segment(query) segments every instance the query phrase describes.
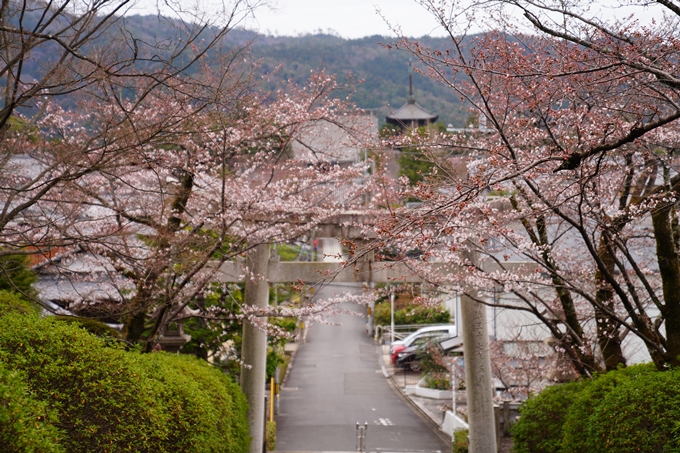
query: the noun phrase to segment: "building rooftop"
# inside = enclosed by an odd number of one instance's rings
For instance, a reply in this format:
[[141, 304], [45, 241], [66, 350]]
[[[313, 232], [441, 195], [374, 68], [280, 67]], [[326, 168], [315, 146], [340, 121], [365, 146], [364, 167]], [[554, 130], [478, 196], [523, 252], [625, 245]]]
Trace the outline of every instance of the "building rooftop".
[[386, 118], [388, 122], [402, 122], [406, 124], [410, 123], [412, 121], [423, 121], [434, 122], [438, 119], [438, 115], [432, 113], [426, 110], [416, 103], [415, 99], [411, 95], [406, 103], [398, 109], [391, 115], [387, 115]]

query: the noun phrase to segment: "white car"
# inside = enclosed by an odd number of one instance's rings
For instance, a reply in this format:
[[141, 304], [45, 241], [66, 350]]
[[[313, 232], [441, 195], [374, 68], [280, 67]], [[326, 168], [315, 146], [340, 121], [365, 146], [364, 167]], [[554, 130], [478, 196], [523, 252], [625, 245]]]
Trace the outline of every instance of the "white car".
[[395, 365], [397, 354], [401, 351], [413, 345], [417, 341], [435, 337], [446, 336], [453, 336], [457, 335], [457, 326], [452, 324], [446, 325], [437, 325], [424, 327], [412, 333], [403, 339], [395, 341], [390, 345], [390, 353], [391, 363]]

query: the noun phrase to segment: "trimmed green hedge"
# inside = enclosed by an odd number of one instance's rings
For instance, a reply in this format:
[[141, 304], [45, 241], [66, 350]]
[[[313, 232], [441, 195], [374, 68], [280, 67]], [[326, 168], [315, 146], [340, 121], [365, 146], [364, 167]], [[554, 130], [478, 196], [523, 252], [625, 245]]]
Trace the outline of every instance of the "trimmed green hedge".
[[248, 450], [250, 444], [249, 429], [246, 418], [247, 403], [238, 386], [225, 374], [194, 356], [163, 353], [134, 356], [146, 370], [148, 377], [160, 383], [161, 400], [164, 404], [164, 413], [170, 417], [169, 424], [174, 427], [169, 433], [166, 442], [169, 451], [242, 453]]
[[564, 451], [595, 451], [590, 449], [597, 443], [594, 430], [594, 423], [598, 422], [600, 411], [599, 406], [605, 396], [619, 385], [627, 380], [637, 378], [640, 374], [651, 373], [656, 373], [655, 368], [648, 365], [638, 365], [599, 375], [593, 380], [585, 381], [582, 391], [577, 394], [573, 403], [573, 407], [569, 410], [564, 419], [562, 446]]
[[556, 453], [560, 451], [562, 440], [562, 431], [565, 416], [577, 395], [583, 389], [584, 384], [580, 382], [574, 382], [554, 386], [546, 388], [536, 396], [526, 401], [521, 407], [521, 414], [520, 421], [513, 426], [512, 433], [514, 444], [513, 453]]
[[680, 370], [658, 372], [650, 363], [613, 371], [586, 381], [558, 385], [548, 388], [522, 405], [520, 418], [512, 430], [514, 442], [514, 453], [565, 453], [600, 452], [634, 453], [680, 452]]
[[605, 395], [596, 409], [597, 416], [590, 418], [592, 422], [590, 440], [594, 451], [627, 453], [640, 452], [680, 452], [680, 372], [655, 372], [641, 375], [627, 380]]
[[211, 452], [240, 453], [248, 450], [249, 442], [245, 399], [236, 385], [223, 373], [198, 359], [161, 353], [143, 355], [122, 350], [74, 325], [14, 310], [0, 318], [0, 364], [9, 370], [18, 371], [31, 396], [54, 415], [52, 426], [62, 432], [58, 443], [62, 450], [70, 453], [87, 452]]
[[[404, 308], [395, 310], [394, 316], [396, 325], [411, 324], [445, 324], [450, 322], [450, 315], [447, 309], [428, 307], [420, 305], [412, 305]], [[375, 323], [378, 325], [390, 325], [391, 321], [390, 312], [390, 303], [380, 303], [375, 306]]]
[[20, 372], [7, 370], [0, 361], [0, 451], [7, 453], [63, 453], [64, 449], [57, 443], [62, 433], [52, 424], [55, 420], [55, 412], [47, 408], [47, 404], [34, 398], [25, 382]]
[[0, 316], [11, 313], [38, 315], [40, 310], [38, 306], [21, 298], [18, 294], [4, 290], [0, 290]]

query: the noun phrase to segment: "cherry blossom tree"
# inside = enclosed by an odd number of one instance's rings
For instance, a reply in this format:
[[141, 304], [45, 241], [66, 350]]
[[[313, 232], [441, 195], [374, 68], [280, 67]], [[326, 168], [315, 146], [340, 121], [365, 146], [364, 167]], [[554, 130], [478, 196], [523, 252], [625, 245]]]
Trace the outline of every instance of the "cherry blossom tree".
[[[397, 214], [388, 231], [408, 249], [419, 248], [426, 260], [450, 263], [436, 270], [422, 262], [412, 264], [434, 283], [455, 286], [480, 302], [527, 312], [539, 319], [578, 372], [584, 376], [601, 369], [613, 369], [627, 361], [626, 346], [633, 335], [641, 341], [659, 370], [678, 364], [680, 353], [680, 318], [677, 202], [678, 84], [676, 78], [678, 8], [671, 2], [660, 3], [667, 13], [656, 23], [641, 26], [632, 19], [605, 22], [589, 15], [586, 5], [527, 1], [482, 3], [462, 12], [447, 2], [421, 1], [450, 36], [447, 49], [430, 49], [405, 38], [395, 45], [409, 50], [426, 65], [428, 75], [451, 87], [469, 102], [472, 112], [486, 120], [486, 127], [450, 136], [435, 135], [419, 145], [424, 157], [437, 165], [430, 178], [410, 195], [423, 200], [421, 208]], [[498, 30], [474, 37], [466, 36], [468, 14], [496, 6]], [[522, 32], [504, 14], [508, 8], [520, 9], [533, 33]], [[510, 297], [499, 300], [490, 297], [493, 291], [502, 291]], [[415, 143], [416, 134], [402, 139], [404, 144]], [[460, 162], [466, 162], [466, 172], [460, 172]]]
[[[216, 24], [196, 15], [166, 21], [176, 29], [176, 41], [147, 43], [128, 33], [122, 15], [128, 2], [65, 3], [3, 4], [8, 13], [0, 31], [4, 33], [5, 73], [2, 148], [0, 236], [4, 254], [38, 254], [48, 261], [44, 266], [54, 276], [51, 297], [64, 308], [81, 315], [120, 321], [127, 341], [142, 342], [148, 352], [165, 326], [190, 316], [216, 319], [233, 317], [236, 313], [206, 312], [199, 301], [214, 287], [221, 263], [236, 260], [256, 245], [293, 240], [346, 209], [373, 207], [372, 187], [362, 162], [340, 166], [338, 152], [369, 146], [370, 128], [330, 76], [314, 72], [304, 87], [292, 86], [275, 94], [257, 92], [257, 67], [248, 61], [247, 48], [225, 50], [218, 48], [224, 35], [252, 10], [249, 2], [234, 2], [223, 23]], [[22, 71], [43, 50], [56, 56], [45, 60], [40, 77], [29, 78]], [[300, 309], [296, 315], [328, 312], [329, 303]], [[264, 315], [241, 306], [240, 316], [255, 320]], [[245, 279], [262, 279], [243, 268]], [[332, 127], [342, 131], [342, 137], [327, 133]]]
[[[108, 283], [116, 296], [117, 303], [106, 305], [86, 298], [70, 301], [69, 307], [84, 312], [102, 310], [110, 316], [116, 314], [126, 319], [125, 335], [129, 341], [138, 341], [144, 334], [148, 348], [163, 325], [193, 313], [194, 302], [216, 278], [220, 263], [234, 259], [257, 244], [288, 241], [309, 232], [313, 227], [346, 209], [366, 205], [365, 193], [371, 184], [357, 185], [353, 182], [364, 175], [364, 163], [342, 167], [330, 162], [332, 156], [316, 157], [322, 166], [290, 155], [293, 140], [305, 140], [321, 121], [346, 125], [343, 115], [352, 109], [350, 104], [330, 97], [336, 86], [332, 77], [321, 73], [313, 75], [308, 86], [278, 93], [275, 100], [267, 100], [253, 91], [235, 99], [232, 91], [201, 112], [178, 89], [169, 94], [161, 93], [132, 114], [117, 110], [101, 109], [100, 116], [88, 119], [94, 124], [120, 124], [120, 128], [107, 132], [120, 137], [129, 137], [153, 130], [160, 119], [173, 118], [176, 124], [124, 153], [116, 153], [112, 163], [65, 186], [66, 199], [53, 200], [54, 209], [75, 213], [76, 220], [60, 226], [59, 234], [99, 258], [98, 266], [109, 273]], [[47, 116], [40, 125], [44, 130], [56, 129], [70, 116], [67, 111], [53, 117]], [[358, 128], [348, 139], [357, 147], [367, 139]], [[90, 129], [66, 137], [89, 142]], [[82, 118], [75, 118], [71, 125], [82, 125]]]
[[[176, 19], [157, 19], [165, 22], [167, 34], [160, 40], [137, 36], [127, 29], [124, 16], [133, 3], [126, 0], [85, 2], [66, 0], [54, 2], [3, 2], [0, 8], [0, 85], [3, 91], [0, 115], [0, 145], [2, 184], [0, 223], [0, 254], [35, 253], [38, 243], [40, 253], [74, 245], [51, 225], [56, 216], [62, 216], [59, 222], [63, 224], [76, 213], [60, 211], [56, 205], [46, 208], [38, 206], [39, 201], [60, 198], [65, 185], [112, 164], [130, 149], [142, 145], [183, 119], [166, 116], [147, 123], [145, 129], [122, 139], [114, 134], [126, 125], [138, 109], [146, 109], [158, 92], [181, 90], [186, 101], [190, 95], [193, 108], [199, 111], [211, 103], [220, 85], [191, 75], [197, 74], [208, 50], [218, 54], [224, 80], [234, 93], [248, 88], [250, 71], [240, 55], [247, 47], [222, 51], [219, 46], [223, 37], [253, 10], [249, 3], [236, 0], [222, 15], [198, 16], [179, 8], [177, 3], [166, 1], [165, 8], [175, 9]], [[108, 118], [103, 118], [102, 105], [109, 109]], [[74, 117], [76, 107], [81, 116]]]

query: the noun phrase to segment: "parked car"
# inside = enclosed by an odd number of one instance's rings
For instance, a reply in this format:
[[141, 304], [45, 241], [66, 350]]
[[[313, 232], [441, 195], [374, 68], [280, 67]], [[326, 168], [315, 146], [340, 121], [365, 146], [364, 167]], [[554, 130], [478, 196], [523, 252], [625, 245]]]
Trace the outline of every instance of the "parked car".
[[457, 335], [457, 325], [449, 324], [447, 325], [426, 326], [412, 333], [403, 339], [395, 341], [390, 345], [390, 355], [392, 365], [396, 364], [397, 354], [407, 348], [413, 345], [418, 339], [423, 338], [427, 339], [437, 337]]
[[421, 362], [422, 356], [429, 345], [433, 345], [441, 349], [442, 353], [447, 354], [459, 350], [462, 346], [462, 337], [455, 335], [451, 335], [438, 337], [422, 337], [415, 341], [413, 345], [397, 353], [395, 361], [396, 366], [402, 368], [406, 368], [418, 373], [421, 369]]

